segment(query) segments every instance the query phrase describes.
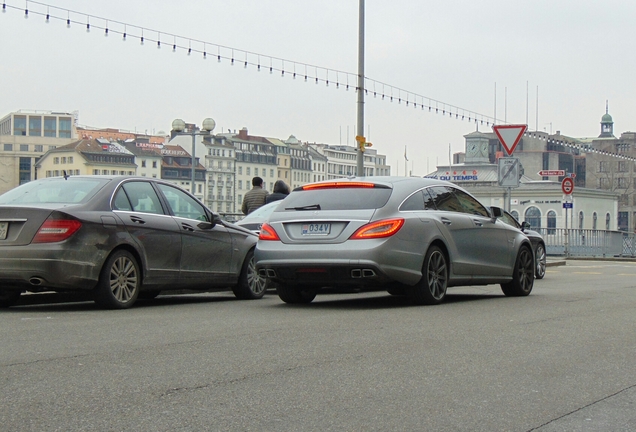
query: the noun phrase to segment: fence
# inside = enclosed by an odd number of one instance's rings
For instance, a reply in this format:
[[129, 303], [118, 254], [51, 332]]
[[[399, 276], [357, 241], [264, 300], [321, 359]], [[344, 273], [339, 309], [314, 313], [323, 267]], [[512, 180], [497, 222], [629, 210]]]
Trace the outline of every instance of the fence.
[[595, 257], [636, 257], [636, 242], [634, 233], [626, 233], [618, 231], [593, 230], [585, 229], [570, 229], [542, 228], [538, 230], [544, 239], [546, 246], [546, 251], [547, 255], [568, 256]]

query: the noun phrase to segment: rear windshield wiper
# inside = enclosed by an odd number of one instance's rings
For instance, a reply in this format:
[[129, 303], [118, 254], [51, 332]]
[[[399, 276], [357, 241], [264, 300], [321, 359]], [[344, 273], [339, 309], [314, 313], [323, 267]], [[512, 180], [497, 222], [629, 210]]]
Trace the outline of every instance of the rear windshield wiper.
[[297, 207], [293, 207], [285, 208], [285, 210], [294, 210], [298, 211], [307, 210], [320, 210], [321, 208], [319, 204], [312, 204], [314, 205], [301, 206]]

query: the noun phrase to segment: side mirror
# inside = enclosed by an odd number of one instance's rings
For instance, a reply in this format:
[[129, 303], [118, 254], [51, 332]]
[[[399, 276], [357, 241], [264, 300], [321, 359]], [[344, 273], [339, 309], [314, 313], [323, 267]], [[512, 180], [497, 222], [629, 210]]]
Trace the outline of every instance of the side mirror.
[[504, 215], [503, 209], [499, 208], [501, 207], [491, 206], [491, 214], [493, 218], [498, 218]]
[[521, 223], [521, 225], [522, 231], [531, 228], [531, 224], [529, 222], [525, 221]]

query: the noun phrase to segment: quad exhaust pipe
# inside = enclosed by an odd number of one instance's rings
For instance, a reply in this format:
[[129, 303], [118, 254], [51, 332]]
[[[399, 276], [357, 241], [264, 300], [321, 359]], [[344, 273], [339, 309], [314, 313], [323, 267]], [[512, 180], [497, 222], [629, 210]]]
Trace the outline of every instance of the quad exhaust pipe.
[[355, 279], [356, 278], [369, 278], [376, 277], [376, 272], [372, 269], [352, 269], [351, 272], [351, 277]]

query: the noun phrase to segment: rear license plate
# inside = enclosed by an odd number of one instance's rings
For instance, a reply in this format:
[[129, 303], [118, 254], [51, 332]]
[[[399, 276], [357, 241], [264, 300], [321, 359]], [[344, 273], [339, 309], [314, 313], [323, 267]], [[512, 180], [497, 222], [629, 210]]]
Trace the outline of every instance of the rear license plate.
[[9, 223], [7, 222], [0, 222], [0, 240], [2, 240], [6, 239], [8, 230]]
[[327, 235], [330, 233], [331, 223], [320, 223], [318, 224], [306, 224], [302, 225], [302, 229], [301, 233], [304, 237], [304, 235]]

